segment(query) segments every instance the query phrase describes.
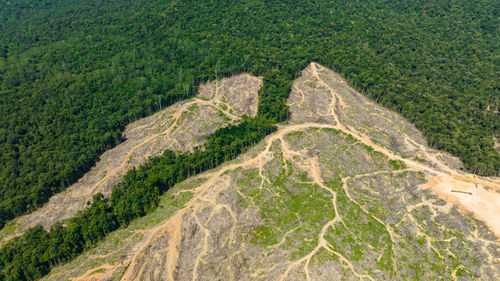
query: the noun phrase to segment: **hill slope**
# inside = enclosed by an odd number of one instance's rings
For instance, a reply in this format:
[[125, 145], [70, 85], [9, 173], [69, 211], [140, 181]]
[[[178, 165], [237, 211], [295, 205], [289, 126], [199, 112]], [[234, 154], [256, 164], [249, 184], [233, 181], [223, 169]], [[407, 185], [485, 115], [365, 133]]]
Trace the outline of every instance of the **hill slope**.
[[187, 152], [204, 143], [204, 138], [220, 128], [232, 124], [239, 123], [243, 114], [253, 117], [257, 114], [258, 92], [262, 84], [262, 78], [243, 74], [200, 85], [199, 96], [187, 101], [179, 102], [151, 116], [139, 120], [127, 126], [124, 135], [126, 141], [102, 154], [98, 163], [75, 184], [71, 186], [66, 190], [53, 196], [43, 207], [32, 213], [18, 218], [10, 222], [0, 232], [3, 242], [13, 237], [21, 234], [27, 229], [40, 224], [47, 229], [54, 223], [74, 216], [76, 212], [85, 208], [86, 202], [91, 201], [94, 194], [101, 193], [107, 198], [111, 193], [112, 187], [121, 181], [126, 172], [145, 163], [148, 158], [161, 155], [165, 150], [169, 150]]
[[333, 276], [344, 276], [344, 280], [398, 280], [419, 278], [425, 280], [475, 279], [496, 280], [500, 277], [500, 228], [495, 219], [499, 215], [500, 187], [498, 179], [476, 178], [459, 170], [460, 163], [452, 157], [427, 148], [419, 132], [410, 124], [397, 115], [373, 104], [351, 89], [339, 75], [313, 62], [295, 82], [289, 100], [291, 118], [287, 124], [280, 125], [277, 131], [239, 158], [216, 169], [202, 174], [175, 186], [162, 197], [159, 208], [151, 214], [135, 221], [127, 228], [113, 232], [95, 248], [66, 265], [54, 269], [45, 280], [119, 280], [259, 280], [329, 280]]

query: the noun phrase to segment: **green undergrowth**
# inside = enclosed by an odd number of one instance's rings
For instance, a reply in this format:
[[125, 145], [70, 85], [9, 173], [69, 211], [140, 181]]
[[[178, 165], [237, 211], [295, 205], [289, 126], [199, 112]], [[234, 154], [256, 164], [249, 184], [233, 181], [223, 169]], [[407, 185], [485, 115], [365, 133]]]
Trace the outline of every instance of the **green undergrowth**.
[[[339, 219], [324, 233], [328, 249], [321, 249], [314, 253], [310, 263], [320, 267], [325, 264], [331, 267], [333, 262], [340, 274], [354, 277], [358, 274], [367, 274], [378, 280], [433, 280], [438, 276], [448, 281], [456, 270], [468, 278], [479, 278], [475, 268], [485, 256], [473, 251], [474, 243], [463, 236], [482, 224], [471, 217], [466, 217], [453, 210], [448, 214], [441, 214], [435, 218], [432, 206], [442, 206], [445, 202], [428, 192], [414, 187], [426, 181], [423, 172], [402, 171], [406, 166], [401, 161], [393, 161], [370, 150], [365, 146], [335, 131], [318, 129], [289, 133], [284, 138], [291, 149], [296, 151], [314, 148], [316, 157], [324, 163], [321, 169], [322, 176], [332, 175], [325, 185], [331, 192], [315, 184], [308, 171], [303, 170], [297, 166], [300, 157], [290, 161], [284, 158], [278, 140], [269, 147], [273, 157], [264, 165], [266, 178], [271, 178], [271, 183], [264, 182], [262, 187], [258, 169], [242, 170], [237, 172], [236, 186], [246, 196], [240, 200], [245, 208], [258, 207], [260, 211], [260, 224], [244, 235], [252, 245], [263, 247], [264, 257], [286, 253], [291, 261], [295, 261], [311, 253], [317, 245], [321, 230], [325, 224], [336, 218], [332, 201], [332, 191], [336, 196], [335, 201]], [[358, 147], [362, 157], [358, 157], [360, 161], [365, 163], [358, 172], [362, 177], [349, 179], [344, 186], [341, 179], [352, 167], [336, 165], [323, 158], [335, 151], [345, 151], [347, 147]], [[430, 206], [417, 204], [425, 200], [432, 202]], [[405, 209], [414, 205], [419, 205], [407, 214]], [[268, 171], [276, 171], [277, 175], [272, 178]], [[339, 256], [344, 257], [352, 266], [341, 260]], [[386, 168], [380, 171], [380, 165]], [[320, 141], [327, 139], [328, 143]]]
[[[247, 195], [254, 205], [259, 206], [262, 224], [254, 228], [250, 233], [251, 243], [264, 247], [275, 245], [285, 238], [282, 246], [291, 249], [295, 249], [291, 255], [292, 260], [297, 259], [311, 251], [316, 245], [316, 238], [321, 230], [322, 223], [330, 218], [335, 217], [332, 204], [332, 195], [327, 191], [316, 184], [303, 182], [312, 182], [305, 172], [301, 170], [291, 162], [281, 163], [281, 170], [276, 178], [269, 184], [265, 183], [261, 190], [255, 186], [244, 186], [245, 189], [251, 188]], [[284, 237], [286, 233], [293, 230], [293, 232], [289, 237]], [[244, 185], [244, 182], [239, 182], [238, 186]]]
[[392, 165], [393, 169], [397, 170], [407, 168], [406, 164], [403, 162], [399, 160], [389, 160], [390, 164]]
[[364, 268], [368, 274], [372, 275], [375, 271], [380, 270], [387, 273], [387, 276], [393, 276], [394, 270], [392, 264], [393, 252], [392, 254], [393, 243], [383, 225], [361, 209], [358, 205], [349, 199], [342, 188], [342, 185], [334, 181], [326, 184], [335, 191], [337, 195], [337, 205], [342, 221], [335, 224], [327, 233], [325, 238], [329, 243], [334, 251], [338, 252], [353, 263], [363, 263]]

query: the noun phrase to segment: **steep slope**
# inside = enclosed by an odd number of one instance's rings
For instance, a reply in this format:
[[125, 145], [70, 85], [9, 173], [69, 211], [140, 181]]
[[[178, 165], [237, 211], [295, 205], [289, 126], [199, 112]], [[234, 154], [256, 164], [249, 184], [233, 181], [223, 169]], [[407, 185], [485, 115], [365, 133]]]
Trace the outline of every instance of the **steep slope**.
[[151, 116], [139, 120], [129, 125], [124, 132], [126, 141], [103, 154], [94, 168], [86, 174], [76, 183], [64, 191], [53, 196], [48, 203], [33, 213], [18, 218], [8, 224], [0, 233], [4, 241], [21, 234], [25, 230], [38, 224], [48, 228], [55, 222], [74, 216], [76, 212], [83, 209], [94, 194], [99, 192], [106, 196], [110, 195], [112, 187], [121, 180], [127, 171], [144, 163], [150, 157], [158, 156], [166, 150], [183, 151], [192, 151], [194, 147], [201, 145], [204, 141], [204, 137], [225, 126], [239, 122], [242, 115], [256, 116], [258, 103], [258, 92], [262, 84], [262, 78], [244, 74], [201, 85], [198, 96], [189, 100], [177, 103]]
[[219, 168], [190, 179], [178, 185], [163, 196], [159, 208], [153, 213], [132, 223], [128, 228], [115, 231], [95, 248], [66, 265], [54, 269], [46, 280], [235, 280], [331, 280], [333, 276], [349, 280], [397, 280], [419, 278], [423, 280], [479, 279], [497, 281], [500, 277], [500, 229], [495, 219], [500, 213], [500, 186], [498, 179], [478, 178], [460, 171], [460, 163], [452, 157], [427, 148], [419, 132], [411, 125], [395, 114], [377, 106], [351, 89], [339, 75], [313, 62], [295, 82], [289, 100], [291, 115], [289, 123], [280, 125], [277, 131], [239, 158]]

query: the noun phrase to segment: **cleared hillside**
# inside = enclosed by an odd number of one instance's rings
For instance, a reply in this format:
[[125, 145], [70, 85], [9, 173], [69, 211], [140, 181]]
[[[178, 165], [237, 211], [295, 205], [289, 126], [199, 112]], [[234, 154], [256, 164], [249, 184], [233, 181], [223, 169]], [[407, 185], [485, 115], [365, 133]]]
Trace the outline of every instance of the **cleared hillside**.
[[68, 264], [53, 269], [45, 280], [198, 280], [329, 280], [334, 276], [342, 276], [346, 280], [402, 280], [419, 278], [425, 280], [498, 280], [500, 276], [500, 229], [496, 219], [500, 213], [500, 185], [497, 178], [477, 178], [460, 170], [460, 162], [446, 154], [429, 149], [418, 131], [401, 117], [374, 104], [351, 89], [339, 75], [313, 62], [294, 83], [289, 99], [291, 118], [252, 149], [235, 160], [179, 184], [162, 196], [158, 209], [145, 217], [132, 222], [128, 228], [115, 231], [95, 247]]
[[3, 241], [22, 234], [26, 230], [39, 224], [48, 229], [54, 223], [74, 216], [79, 210], [83, 210], [96, 193], [101, 193], [107, 198], [111, 193], [112, 187], [121, 181], [126, 172], [145, 163], [148, 158], [161, 155], [165, 150], [188, 152], [204, 143], [205, 137], [222, 127], [239, 123], [243, 114], [253, 118], [257, 114], [258, 92], [262, 84], [262, 78], [256, 77], [247, 74], [243, 74], [201, 85], [197, 96], [189, 100], [176, 103], [153, 115], [139, 120], [129, 125], [124, 132], [125, 141], [114, 148], [107, 151], [101, 155], [99, 162], [75, 184], [71, 186], [66, 190], [53, 196], [43, 207], [32, 213], [18, 218], [10, 222], [0, 232]]

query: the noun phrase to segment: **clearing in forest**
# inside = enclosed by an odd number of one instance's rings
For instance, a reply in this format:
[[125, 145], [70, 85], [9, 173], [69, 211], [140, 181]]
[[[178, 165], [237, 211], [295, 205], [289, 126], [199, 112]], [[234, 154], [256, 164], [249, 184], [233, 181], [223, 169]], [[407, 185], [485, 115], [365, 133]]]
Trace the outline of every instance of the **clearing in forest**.
[[[294, 83], [289, 99], [291, 119], [238, 159], [180, 183], [163, 195], [158, 209], [145, 217], [133, 221], [128, 228], [113, 232], [95, 248], [83, 254], [70, 263], [54, 269], [44, 280], [92, 280], [96, 278], [118, 280], [322, 280], [342, 275], [347, 280], [403, 280], [417, 278], [424, 280], [500, 280], [500, 227], [494, 218], [500, 217], [500, 185], [497, 179], [476, 177], [460, 170], [460, 162], [450, 155], [428, 148], [419, 131], [398, 115], [374, 104], [355, 91], [337, 74], [315, 63], [311, 63]], [[455, 193], [457, 189], [468, 193]]]
[[0, 232], [2, 243], [14, 237], [22, 234], [25, 230], [38, 224], [48, 229], [54, 223], [74, 216], [80, 210], [84, 209], [88, 201], [92, 200], [93, 195], [99, 192], [105, 196], [109, 196], [114, 185], [121, 181], [126, 172], [145, 163], [148, 158], [161, 155], [165, 150], [169, 150], [185, 152], [192, 151], [194, 147], [202, 145], [206, 137], [222, 127], [240, 122], [244, 114], [252, 117], [256, 115], [258, 104], [258, 92], [262, 84], [262, 78], [244, 74], [200, 85], [199, 94], [195, 97], [186, 101], [176, 103], [153, 115], [139, 120], [128, 125], [124, 133], [125, 141], [114, 148], [103, 153], [96, 165], [77, 182], [62, 192], [53, 196], [44, 206], [30, 214], [18, 218], [8, 223]]

